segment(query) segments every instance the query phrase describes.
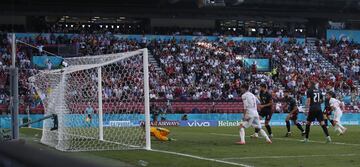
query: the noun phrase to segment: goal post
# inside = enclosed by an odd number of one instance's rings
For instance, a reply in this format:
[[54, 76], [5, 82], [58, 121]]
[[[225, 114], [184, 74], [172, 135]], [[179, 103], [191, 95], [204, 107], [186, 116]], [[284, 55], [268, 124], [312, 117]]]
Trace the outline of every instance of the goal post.
[[143, 56], [144, 82], [144, 95], [145, 101], [144, 99], [145, 118], [145, 122], [146, 140], [146, 144], [145, 149], [150, 150], [151, 150], [150, 127], [150, 108], [149, 85], [149, 79], [148, 60], [148, 51], [149, 50], [145, 49], [143, 51]]
[[148, 57], [148, 53], [147, 49], [142, 49], [130, 52], [104, 55], [67, 58], [63, 60], [69, 65], [61, 69], [51, 70], [43, 70], [29, 79], [35, 89], [37, 94], [41, 98], [45, 111], [45, 116], [56, 114], [58, 119], [58, 130], [52, 130], [52, 120], [45, 120], [43, 123], [43, 134], [40, 142], [63, 151], [96, 151], [100, 150], [151, 149], [150, 132], [149, 82]]
[[102, 72], [101, 67], [97, 67], [98, 77], [98, 107], [99, 123], [99, 140], [104, 140], [103, 135], [103, 117], [102, 100]]

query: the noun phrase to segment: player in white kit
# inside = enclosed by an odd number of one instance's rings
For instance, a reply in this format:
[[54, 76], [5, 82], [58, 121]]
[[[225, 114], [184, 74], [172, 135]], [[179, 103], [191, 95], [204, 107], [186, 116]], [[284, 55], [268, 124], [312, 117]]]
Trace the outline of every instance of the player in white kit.
[[242, 145], [246, 144], [245, 143], [245, 128], [249, 128], [251, 126], [257, 129], [259, 129], [260, 134], [266, 139], [266, 142], [271, 144], [272, 142], [269, 138], [265, 131], [262, 129], [257, 109], [257, 106], [260, 102], [256, 96], [250, 92], [248, 91], [249, 87], [246, 83], [241, 86], [241, 92], [243, 93], [242, 98], [244, 106], [244, 110], [243, 121], [240, 125], [240, 141], [235, 143]]
[[329, 102], [331, 109], [333, 112], [333, 116], [332, 118], [334, 123], [333, 125], [335, 129], [335, 131], [337, 131], [340, 133], [337, 135], [342, 135], [346, 132], [347, 128], [346, 128], [341, 125], [341, 121], [342, 113], [343, 113], [342, 109], [344, 106], [344, 104], [342, 102], [335, 98], [335, 93], [331, 92], [328, 92], [327, 94], [327, 98], [330, 99]]

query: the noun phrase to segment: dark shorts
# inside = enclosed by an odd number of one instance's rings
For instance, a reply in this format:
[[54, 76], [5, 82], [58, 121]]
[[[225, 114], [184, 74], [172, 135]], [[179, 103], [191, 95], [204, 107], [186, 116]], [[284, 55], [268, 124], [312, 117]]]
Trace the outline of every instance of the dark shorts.
[[322, 111], [319, 109], [310, 109], [308, 117], [307, 116], [307, 121], [313, 122], [314, 120], [315, 122], [315, 118], [318, 122], [324, 121], [324, 117]]
[[333, 113], [332, 112], [330, 109], [325, 109], [323, 113], [324, 115], [329, 116]]
[[270, 121], [272, 116], [272, 111], [270, 110], [261, 110], [259, 114], [261, 118], [262, 116], [262, 118], [265, 117], [265, 121], [266, 120]]
[[324, 119], [324, 120], [327, 119], [329, 120], [331, 116], [332, 112], [330, 110], [326, 110], [326, 108], [323, 113]]
[[290, 120], [295, 121], [299, 120], [298, 119], [298, 112], [297, 112], [293, 114], [290, 114]]

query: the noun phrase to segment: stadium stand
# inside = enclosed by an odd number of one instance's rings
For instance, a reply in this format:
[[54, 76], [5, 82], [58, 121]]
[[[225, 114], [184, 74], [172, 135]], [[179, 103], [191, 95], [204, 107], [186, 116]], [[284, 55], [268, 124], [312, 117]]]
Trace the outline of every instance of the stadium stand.
[[[104, 35], [89, 34], [63, 35], [51, 35], [49, 39], [40, 35], [33, 38], [21, 38], [22, 41], [38, 46], [65, 45], [74, 45], [79, 48], [77, 56], [106, 54], [132, 51], [147, 46], [150, 50], [151, 55], [155, 60], [150, 66], [150, 96], [153, 101], [158, 101], [159, 105], [164, 106], [165, 101], [171, 101], [171, 111], [187, 113], [199, 110], [200, 112], [219, 112], [228, 113], [239, 112], [242, 104], [239, 95], [239, 87], [244, 82], [252, 82], [253, 91], [257, 92], [256, 85], [263, 82], [267, 83], [276, 97], [277, 101], [281, 102], [283, 89], [291, 89], [299, 94], [297, 98], [301, 104], [308, 80], [319, 80], [321, 90], [336, 90], [343, 98], [347, 106], [347, 112], [357, 112], [353, 106], [359, 105], [359, 96], [357, 86], [353, 81], [358, 80], [359, 74], [358, 68], [359, 64], [359, 45], [354, 43], [330, 41], [320, 41], [317, 50], [310, 44], [299, 43], [294, 39], [287, 42], [276, 41], [272, 42], [257, 41], [245, 42], [226, 41], [220, 36], [218, 41], [179, 40], [152, 40], [138, 41], [126, 38], [117, 38], [113, 34], [109, 33]], [[27, 78], [37, 72], [36, 68], [32, 65], [30, 59], [32, 55], [41, 54], [38, 50], [31, 49], [20, 44], [17, 49], [17, 61], [19, 66], [23, 67], [20, 73], [19, 85], [20, 91], [20, 100], [24, 105], [20, 107], [20, 113], [25, 113], [28, 105], [31, 113], [43, 113], [39, 96], [35, 94], [28, 84]], [[7, 67], [10, 62], [10, 45], [7, 40], [6, 34], [2, 34], [0, 42], [0, 56], [1, 76], [0, 91], [0, 111], [7, 112], [9, 100]], [[271, 58], [274, 71], [269, 73], [259, 72], [250, 68], [246, 68], [237, 56], [252, 58], [257, 57]], [[340, 67], [348, 66], [348, 68], [343, 68], [338, 73], [336, 70], [327, 68], [326, 64], [321, 63], [324, 57], [333, 64]], [[116, 91], [107, 89], [104, 96], [116, 98]], [[340, 55], [340, 61], [333, 61], [334, 55]]]

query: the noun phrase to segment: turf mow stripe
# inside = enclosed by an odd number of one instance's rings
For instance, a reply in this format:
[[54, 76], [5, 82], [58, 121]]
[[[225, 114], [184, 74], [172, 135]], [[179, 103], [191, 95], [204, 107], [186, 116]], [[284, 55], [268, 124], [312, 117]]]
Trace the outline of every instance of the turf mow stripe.
[[222, 158], [222, 160], [235, 160], [252, 159], [275, 159], [292, 158], [305, 158], [322, 157], [344, 157], [355, 156], [359, 156], [359, 154], [324, 154], [320, 155], [304, 155], [286, 156], [263, 156], [245, 157], [234, 157]]
[[[330, 144], [340, 145], [353, 146], [360, 146], [360, 144], [349, 143], [335, 142], [330, 142], [332, 143], [327, 143]], [[239, 137], [239, 135], [230, 134], [218, 133], [209, 133], [213, 135], [224, 136]], [[272, 139], [287, 141], [294, 141], [301, 142], [301, 140], [288, 138], [275, 138], [273, 137]], [[326, 144], [325, 141], [320, 141], [310, 140], [307, 142], [314, 143]], [[247, 136], [245, 137], [249, 137], [251, 136]]]

